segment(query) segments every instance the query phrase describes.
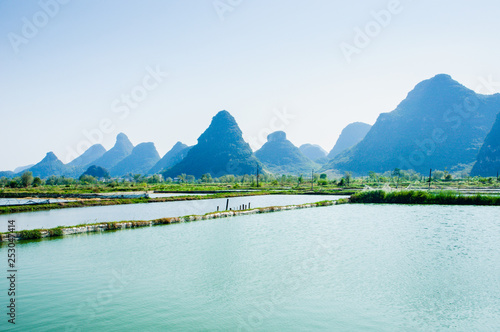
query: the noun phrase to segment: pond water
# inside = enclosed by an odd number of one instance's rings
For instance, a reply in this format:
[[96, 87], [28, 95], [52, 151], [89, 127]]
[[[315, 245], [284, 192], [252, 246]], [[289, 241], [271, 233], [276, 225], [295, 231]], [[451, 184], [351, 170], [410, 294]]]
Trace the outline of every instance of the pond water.
[[[101, 233], [70, 236], [61, 239], [45, 240], [18, 244], [19, 269], [16, 328], [28, 331], [158, 331], [162, 330], [181, 331], [314, 331], [498, 331], [500, 327], [500, 226], [497, 207], [340, 205], [335, 206]], [[8, 289], [6, 278], [0, 278], [0, 289]], [[5, 316], [0, 323], [1, 330], [8, 330]], [[5, 244], [0, 250], [5, 257]]]
[[[174, 217], [194, 214], [198, 215], [216, 211], [218, 206], [223, 211], [226, 207], [227, 198], [201, 200], [151, 203], [88, 207], [80, 208], [70, 208], [0, 215], [0, 232], [7, 232], [8, 220], [16, 220], [16, 230], [21, 230], [41, 228], [51, 228], [59, 226], [69, 226], [92, 223], [133, 220], [149, 220], [167, 217]], [[243, 204], [249, 205], [253, 208], [280, 205], [286, 205], [299, 204], [344, 198], [349, 196], [321, 195], [264, 195], [262, 196], [253, 196], [235, 197], [229, 199], [229, 208], [238, 208]]]

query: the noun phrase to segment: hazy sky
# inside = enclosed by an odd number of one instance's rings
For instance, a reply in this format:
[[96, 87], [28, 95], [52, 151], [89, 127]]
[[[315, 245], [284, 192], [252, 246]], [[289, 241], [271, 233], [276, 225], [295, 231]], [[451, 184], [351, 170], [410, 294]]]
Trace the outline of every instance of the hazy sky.
[[[283, 129], [294, 144], [314, 143], [330, 151], [344, 126], [352, 122], [361, 121], [373, 124], [380, 113], [392, 111], [416, 84], [439, 73], [447, 73], [467, 87], [487, 93], [500, 92], [500, 41], [500, 4], [496, 1], [445, 0], [437, 1], [236, 0], [78, 1], [47, 0], [36, 1], [0, 0], [0, 140], [0, 170], [11, 170], [18, 166], [38, 162], [51, 150], [65, 163], [90, 142], [101, 140], [107, 150], [113, 145], [117, 134], [124, 131], [134, 144], [153, 141], [161, 156], [178, 141], [193, 145], [218, 111], [226, 109], [235, 117], [247, 140], [254, 149], [265, 143], [265, 136], [272, 130]], [[483, 79], [494, 81], [489, 86], [481, 85]]]

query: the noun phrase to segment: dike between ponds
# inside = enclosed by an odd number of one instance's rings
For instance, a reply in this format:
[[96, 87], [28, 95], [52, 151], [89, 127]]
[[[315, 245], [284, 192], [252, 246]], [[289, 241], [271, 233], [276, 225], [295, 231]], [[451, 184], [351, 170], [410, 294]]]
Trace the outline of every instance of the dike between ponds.
[[204, 220], [227, 218], [239, 216], [295, 210], [336, 205], [350, 203], [347, 199], [332, 201], [324, 201], [297, 205], [277, 206], [236, 211], [211, 212], [204, 215], [191, 215], [179, 217], [163, 218], [146, 221], [126, 221], [81, 225], [70, 227], [60, 227], [49, 229], [43, 229], [27, 230], [15, 232], [0, 233], [0, 242], [11, 242], [15, 241], [39, 239], [53, 237], [59, 237], [68, 235], [97, 232], [112, 231], [128, 229], [133, 228], [146, 227]]

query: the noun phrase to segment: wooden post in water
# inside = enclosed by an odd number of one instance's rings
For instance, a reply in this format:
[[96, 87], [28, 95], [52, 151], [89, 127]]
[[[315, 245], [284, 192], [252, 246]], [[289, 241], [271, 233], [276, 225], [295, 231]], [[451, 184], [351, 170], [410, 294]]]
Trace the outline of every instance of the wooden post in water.
[[259, 164], [257, 164], [256, 180], [256, 185], [258, 189], [259, 186]]
[[217, 213], [219, 210], [219, 206], [217, 206]]
[[311, 173], [311, 191], [315, 190], [314, 189], [313, 187], [314, 183], [314, 170], [312, 170]]
[[248, 207], [250, 210], [250, 203], [249, 201]]
[[226, 206], [226, 212], [228, 210], [229, 204], [229, 199], [227, 199]]

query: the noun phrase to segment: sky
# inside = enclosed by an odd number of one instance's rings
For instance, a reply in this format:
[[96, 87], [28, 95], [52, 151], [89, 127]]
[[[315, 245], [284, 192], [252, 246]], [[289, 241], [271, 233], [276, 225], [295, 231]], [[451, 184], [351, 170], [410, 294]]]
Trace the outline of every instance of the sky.
[[286, 0], [147, 0], [141, 1], [119, 0], [46, 0], [36, 1], [0, 0], [0, 170], [12, 170], [17, 167], [38, 162], [51, 150], [66, 164], [93, 143], [102, 143], [106, 149], [112, 148], [118, 133], [124, 132], [134, 145], [152, 141], [162, 156], [178, 141], [192, 146], [219, 110], [228, 110], [234, 117], [254, 151], [265, 143], [267, 134], [276, 130], [286, 131], [289, 140], [297, 146], [307, 143], [318, 144], [328, 151], [332, 149], [342, 129], [350, 123], [358, 121], [374, 124], [380, 113], [393, 111], [417, 83], [444, 72], [470, 89], [487, 94], [500, 92], [500, 44], [498, 40], [500, 3], [493, 1], [447, 0], [392, 0], [388, 1]]

